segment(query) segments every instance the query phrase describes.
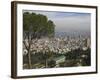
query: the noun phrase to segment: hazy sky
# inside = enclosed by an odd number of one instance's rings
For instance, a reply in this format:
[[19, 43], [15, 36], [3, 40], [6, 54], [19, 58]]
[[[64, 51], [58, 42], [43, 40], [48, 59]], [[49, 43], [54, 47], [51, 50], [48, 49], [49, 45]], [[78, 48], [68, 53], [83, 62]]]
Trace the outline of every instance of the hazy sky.
[[83, 13], [69, 12], [53, 12], [49, 11], [51, 12], [47, 11], [49, 12], [45, 11], [27, 11], [29, 12], [33, 12], [38, 14], [42, 14], [48, 17], [48, 19], [53, 21], [56, 26], [55, 29], [56, 32], [90, 32], [91, 20], [91, 14], [89, 13]]

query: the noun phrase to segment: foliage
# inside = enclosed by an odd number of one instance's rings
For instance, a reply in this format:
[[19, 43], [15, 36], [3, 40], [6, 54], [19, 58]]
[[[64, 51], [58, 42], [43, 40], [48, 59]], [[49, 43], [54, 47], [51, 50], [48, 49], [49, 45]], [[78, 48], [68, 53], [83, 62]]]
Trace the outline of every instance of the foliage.
[[51, 68], [56, 66], [56, 62], [54, 60], [50, 60], [49, 62], [48, 60], [48, 66]]
[[43, 36], [47, 36], [50, 37], [54, 36], [54, 32], [55, 26], [53, 22], [54, 21], [48, 20], [47, 16], [40, 14], [25, 12], [23, 14], [23, 27], [24, 31], [30, 31], [31, 30], [35, 39], [37, 37], [38, 38], [39, 36], [39, 38]]
[[[83, 66], [90, 66], [91, 64], [91, 57], [90, 48], [89, 48], [85, 51], [84, 51], [81, 49], [74, 50], [65, 54], [66, 58], [66, 60], [71, 60], [69, 61], [74, 60], [75, 64], [79, 63]], [[81, 63], [80, 61], [81, 59]]]

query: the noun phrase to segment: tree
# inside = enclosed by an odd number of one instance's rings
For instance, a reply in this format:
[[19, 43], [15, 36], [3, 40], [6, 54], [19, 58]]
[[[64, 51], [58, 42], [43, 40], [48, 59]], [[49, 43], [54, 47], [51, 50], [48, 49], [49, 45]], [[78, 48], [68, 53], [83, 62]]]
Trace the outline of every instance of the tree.
[[23, 14], [23, 28], [26, 33], [29, 29], [30, 25], [32, 26], [32, 31], [34, 38], [47, 37], [48, 36], [49, 37], [53, 37], [54, 35], [54, 30], [55, 32], [54, 28], [55, 30], [55, 24], [52, 22], [54, 21], [48, 20], [47, 16], [40, 14], [25, 12]]
[[84, 51], [83, 55], [85, 56], [83, 58], [81, 55], [83, 62], [82, 60], [82, 65], [85, 66], [90, 66], [91, 64], [91, 49], [89, 48], [85, 51]]
[[53, 22], [50, 20], [49, 20], [47, 24], [48, 25], [47, 29], [49, 38], [50, 37], [53, 37], [55, 32], [54, 27], [55, 26]]
[[25, 12], [23, 14], [23, 42], [24, 46], [28, 53], [27, 52], [28, 56], [28, 61], [29, 69], [33, 68], [32, 67], [31, 54], [32, 52], [31, 47], [33, 43], [34, 45], [33, 40], [34, 39], [38, 39], [42, 37], [53, 37], [54, 36], [54, 32], [55, 26], [53, 22], [54, 21], [48, 20], [48, 19], [45, 15], [33, 13]]
[[48, 63], [48, 66], [51, 68], [56, 66], [56, 61], [52, 60], [51, 59]]

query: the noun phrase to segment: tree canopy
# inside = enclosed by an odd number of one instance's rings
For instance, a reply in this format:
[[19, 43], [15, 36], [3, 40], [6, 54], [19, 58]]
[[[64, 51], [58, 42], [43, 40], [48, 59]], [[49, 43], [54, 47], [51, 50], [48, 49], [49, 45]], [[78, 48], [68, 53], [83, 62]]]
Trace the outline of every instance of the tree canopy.
[[27, 31], [25, 32], [30, 31], [35, 34], [33, 34], [34, 38], [38, 37], [36, 38], [41, 37], [46, 37], [44, 36], [53, 37], [54, 35], [54, 30], [55, 32], [54, 28], [55, 30], [55, 25], [53, 21], [49, 20], [48, 20], [47, 16], [46, 16], [42, 14], [38, 14], [31, 12], [33, 13], [28, 12], [24, 12], [23, 15], [23, 27], [24, 31]]

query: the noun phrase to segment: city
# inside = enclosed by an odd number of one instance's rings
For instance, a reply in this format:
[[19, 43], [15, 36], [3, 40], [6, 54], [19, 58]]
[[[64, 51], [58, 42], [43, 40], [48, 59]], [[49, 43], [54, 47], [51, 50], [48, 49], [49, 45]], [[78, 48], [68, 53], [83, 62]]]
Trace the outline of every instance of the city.
[[[31, 44], [32, 44], [30, 48], [31, 53], [32, 52], [31, 56], [32, 56], [31, 58], [33, 59], [31, 63], [32, 63], [32, 68], [48, 68], [57, 67], [55, 68], [60, 67], [64, 67], [79, 66], [83, 66], [83, 62], [82, 64], [83, 61], [86, 67], [87, 66], [90, 65], [90, 59], [89, 59], [88, 63], [89, 62], [88, 64], [85, 64], [86, 63], [85, 60], [85, 58], [87, 62], [88, 58], [90, 58], [90, 54], [91, 45], [90, 38], [79, 37], [77, 38], [71, 38], [68, 36], [69, 37], [65, 37], [61, 38], [63, 37], [47, 38], [49, 37], [45, 38], [37, 39], [33, 39]], [[28, 57], [25, 55], [28, 55], [28, 53], [24, 45], [23, 49], [23, 53], [24, 57]], [[24, 69], [28, 68], [28, 63], [27, 65], [28, 61], [27, 63], [28, 60], [24, 60], [25, 65], [24, 63], [23, 67]], [[28, 40], [26, 38], [25, 42], [27, 43], [28, 46]]]

